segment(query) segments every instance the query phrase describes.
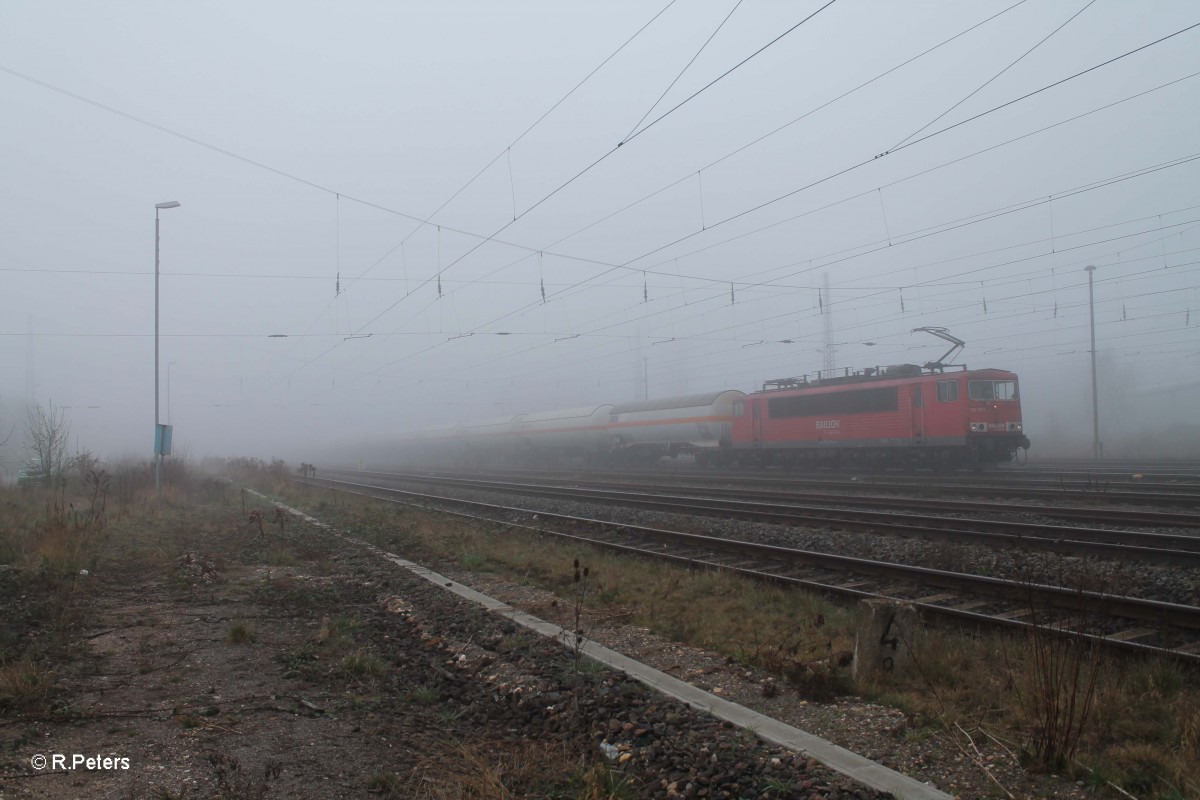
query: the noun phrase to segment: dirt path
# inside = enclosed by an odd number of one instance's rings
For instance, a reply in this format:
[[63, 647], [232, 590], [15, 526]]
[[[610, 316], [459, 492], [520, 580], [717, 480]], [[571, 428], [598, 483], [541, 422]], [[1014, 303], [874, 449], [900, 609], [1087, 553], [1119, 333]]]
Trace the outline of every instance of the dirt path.
[[[114, 535], [96, 569], [74, 579], [72, 602], [81, 623], [67, 635], [52, 689], [41, 702], [0, 715], [0, 798], [334, 798], [677, 797], [865, 798], [876, 796], [792, 754], [763, 747], [755, 738], [671, 704], [624, 677], [578, 668], [562, 648], [532, 636], [320, 530], [297, 525], [262, 536], [231, 509], [209, 509], [155, 529]], [[0, 577], [0, 608], [12, 611], [40, 584], [15, 572]]]

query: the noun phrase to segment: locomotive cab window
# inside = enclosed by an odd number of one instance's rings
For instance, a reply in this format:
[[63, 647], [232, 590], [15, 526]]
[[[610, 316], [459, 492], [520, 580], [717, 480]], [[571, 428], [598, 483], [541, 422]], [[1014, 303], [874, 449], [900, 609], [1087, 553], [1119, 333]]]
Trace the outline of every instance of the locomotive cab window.
[[971, 380], [969, 384], [969, 395], [971, 400], [1014, 400], [1018, 398], [1016, 382], [1011, 380], [985, 381]]
[[744, 415], [744, 399], [739, 399], [734, 401], [732, 409], [732, 415], [736, 417], [740, 417]]
[[958, 382], [954, 380], [947, 380], [937, 382], [937, 393], [939, 402], [954, 402], [958, 400], [959, 396], [959, 389]]

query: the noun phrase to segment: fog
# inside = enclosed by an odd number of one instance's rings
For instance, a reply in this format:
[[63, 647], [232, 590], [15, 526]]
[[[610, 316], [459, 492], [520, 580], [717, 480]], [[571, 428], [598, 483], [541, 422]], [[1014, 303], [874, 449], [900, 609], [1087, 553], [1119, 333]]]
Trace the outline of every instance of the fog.
[[[1194, 2], [888, 2], [489, 3], [78, 3], [18, 0], [0, 5], [0, 158], [0, 377], [0, 461], [17, 466], [27, 406], [61, 407], [72, 427], [72, 446], [110, 457], [152, 455], [155, 381], [155, 204], [179, 201], [160, 213], [160, 417], [174, 426], [176, 453], [313, 460], [432, 425], [532, 411], [731, 388], [752, 391], [771, 378], [935, 359], [946, 347], [914, 327], [943, 326], [968, 343], [959, 363], [1016, 370], [1021, 379], [1026, 431], [1039, 455], [1091, 452], [1089, 311], [1094, 311], [1105, 454], [1198, 454], [1200, 326], [1200, 19]], [[1089, 306], [1087, 265], [1094, 265], [1094, 305]]]

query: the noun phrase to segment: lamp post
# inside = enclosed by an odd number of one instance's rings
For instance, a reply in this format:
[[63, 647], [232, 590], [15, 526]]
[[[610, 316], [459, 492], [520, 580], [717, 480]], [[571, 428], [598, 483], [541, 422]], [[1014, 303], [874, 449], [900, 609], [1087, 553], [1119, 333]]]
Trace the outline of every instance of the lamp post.
[[157, 500], [157, 504], [161, 509], [162, 495], [162, 468], [163, 462], [162, 447], [163, 441], [159, 417], [159, 271], [160, 255], [159, 240], [160, 222], [159, 218], [161, 210], [176, 208], [182, 205], [177, 201], [168, 201], [155, 204], [155, 329], [154, 333], [155, 341], [155, 448], [156, 460], [155, 477]]
[[171, 425], [171, 415], [170, 411], [171, 401], [171, 367], [177, 365], [177, 362], [169, 362], [167, 370], [167, 410], [166, 419], [167, 425]]
[[1102, 453], [1099, 434], [1098, 411], [1098, 401], [1094, 312], [1093, 274], [1096, 269], [1095, 265], [1089, 265], [1084, 269], [1088, 273], [1089, 289], [1089, 301], [1091, 370], [1093, 413], [1093, 451], [1095, 459], [1100, 459]]

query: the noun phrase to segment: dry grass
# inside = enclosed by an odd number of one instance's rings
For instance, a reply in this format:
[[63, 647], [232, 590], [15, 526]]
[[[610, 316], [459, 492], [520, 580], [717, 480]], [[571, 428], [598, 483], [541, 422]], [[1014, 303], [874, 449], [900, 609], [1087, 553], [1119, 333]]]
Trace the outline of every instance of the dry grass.
[[[505, 742], [446, 745], [453, 757], [415, 765], [401, 792], [392, 796], [420, 800], [511, 800], [527, 796], [576, 797], [591, 800], [622, 800], [636, 795], [603, 794], [592, 791], [577, 792], [581, 788], [597, 782], [575, 771], [563, 772], [563, 765], [571, 764], [571, 753], [562, 743], [516, 742]], [[510, 787], [522, 787], [526, 790], [517, 795]], [[531, 787], [543, 790], [532, 795], [527, 792]], [[568, 793], [567, 788], [574, 788], [576, 792]]]
[[[146, 566], [168, 570], [177, 554], [161, 546], [170, 540], [177, 549], [178, 529], [172, 525], [179, 510], [169, 506], [160, 513], [154, 503], [153, 474], [145, 464], [115, 465], [112, 473], [93, 462], [87, 470], [47, 487], [0, 488], [0, 562], [9, 574], [0, 584], [0, 616], [14, 622], [0, 627], [0, 651], [5, 662], [0, 667], [0, 708], [30, 709], [46, 704], [55, 673], [87, 651], [79, 644], [78, 632], [89, 624], [95, 606], [91, 601], [106, 581], [120, 582], [122, 575]], [[185, 464], [175, 466], [176, 478], [183, 483], [189, 480]], [[183, 485], [167, 487], [182, 492]]]
[[225, 639], [228, 644], [252, 644], [257, 640], [253, 628], [247, 622], [240, 620], [236, 620], [231, 622], [227, 630]]
[[530, 537], [518, 533], [461, 528], [445, 534], [442, 521], [417, 514], [415, 521], [407, 514], [405, 536], [415, 538], [434, 556], [464, 563], [464, 554], [493, 571], [558, 593], [565, 600], [558, 607], [557, 623], [574, 630], [575, 560], [587, 565], [589, 573], [586, 605], [593, 614], [619, 618], [671, 639], [712, 648], [741, 663], [762, 667], [791, 677], [802, 686], [824, 662], [850, 652], [854, 641], [853, 613], [812, 595], [804, 595], [720, 571], [683, 570], [658, 562], [624, 558], [599, 550], [575, 546], [563, 547], [544, 539], [530, 547]]
[[385, 663], [378, 657], [363, 650], [357, 650], [344, 656], [339, 663], [340, 670], [349, 675], [362, 679], [377, 678], [383, 675], [387, 668]]
[[26, 656], [0, 667], [0, 711], [7, 709], [18, 710], [41, 707], [47, 699], [54, 684], [54, 677], [48, 668]]
[[336, 650], [343, 650], [349, 647], [353, 642], [353, 634], [361, 626], [357, 621], [347, 617], [332, 618], [324, 616], [318, 629], [314, 636], [314, 641], [319, 645]]

